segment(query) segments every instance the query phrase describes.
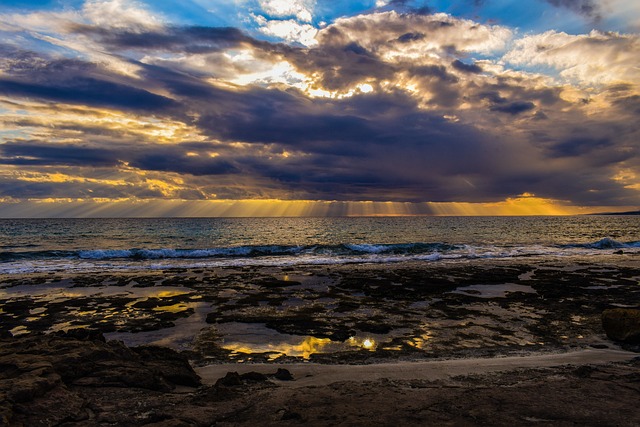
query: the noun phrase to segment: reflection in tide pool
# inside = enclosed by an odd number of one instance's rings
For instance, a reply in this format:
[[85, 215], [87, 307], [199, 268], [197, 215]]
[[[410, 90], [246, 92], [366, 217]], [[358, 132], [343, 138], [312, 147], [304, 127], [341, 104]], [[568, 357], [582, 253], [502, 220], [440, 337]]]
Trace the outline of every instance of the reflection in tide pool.
[[194, 307], [196, 305], [193, 303], [178, 303], [171, 305], [160, 305], [153, 308], [152, 311], [157, 312], [162, 312], [179, 313], [187, 310]]
[[14, 328], [9, 331], [13, 336], [16, 336], [25, 334], [29, 333], [28, 327], [21, 325]]
[[428, 333], [424, 333], [424, 334], [414, 337], [407, 341], [407, 344], [411, 346], [419, 349], [422, 350], [426, 349], [428, 341], [433, 337]]
[[327, 338], [319, 338], [308, 336], [303, 341], [298, 344], [293, 344], [285, 342], [275, 343], [243, 343], [235, 342], [225, 343], [222, 347], [236, 353], [250, 354], [261, 353], [272, 353], [269, 358], [274, 359], [284, 355], [297, 357], [301, 357], [307, 359], [313, 354], [318, 353], [322, 353], [324, 348], [333, 342]]
[[283, 356], [300, 357], [304, 359], [309, 359], [311, 355], [321, 353], [331, 353], [343, 351], [352, 351], [360, 349], [371, 351], [375, 351], [381, 338], [373, 336], [360, 337], [356, 336], [350, 338], [344, 342], [333, 341], [328, 338], [319, 338], [311, 336], [304, 337], [280, 333], [261, 324], [234, 323], [217, 324], [218, 331], [223, 337], [221, 347], [236, 353], [247, 354], [269, 354], [269, 359], [273, 360]]

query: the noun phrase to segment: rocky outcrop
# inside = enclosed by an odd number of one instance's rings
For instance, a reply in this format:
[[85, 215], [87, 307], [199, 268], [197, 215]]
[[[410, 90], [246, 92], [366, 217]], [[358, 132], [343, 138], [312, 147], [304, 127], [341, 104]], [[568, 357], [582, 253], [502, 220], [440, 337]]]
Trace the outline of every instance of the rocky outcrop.
[[[83, 422], [94, 416], [81, 389], [114, 389], [141, 390], [145, 393], [167, 393], [179, 385], [195, 387], [200, 386], [200, 380], [184, 357], [171, 349], [154, 347], [128, 348], [120, 342], [106, 342], [101, 334], [74, 331], [68, 334], [44, 335], [0, 339], [0, 425], [54, 425], [64, 422]], [[42, 418], [38, 418], [38, 414], [47, 414]]]
[[602, 325], [608, 337], [613, 340], [632, 344], [640, 343], [640, 310], [636, 309], [619, 308], [605, 310], [602, 314]]

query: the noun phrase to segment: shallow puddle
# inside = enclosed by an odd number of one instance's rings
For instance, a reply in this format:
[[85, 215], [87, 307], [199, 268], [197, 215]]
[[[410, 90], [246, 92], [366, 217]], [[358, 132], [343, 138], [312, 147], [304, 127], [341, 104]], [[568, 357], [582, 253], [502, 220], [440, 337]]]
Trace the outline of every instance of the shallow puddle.
[[[395, 337], [391, 335], [369, 334], [357, 334], [342, 342], [332, 340], [328, 338], [321, 338], [310, 336], [293, 335], [280, 333], [261, 324], [254, 324], [234, 322], [230, 322], [216, 325], [221, 338], [220, 347], [232, 351], [236, 358], [246, 355], [268, 353], [271, 361], [283, 356], [297, 357], [308, 359], [314, 354], [326, 354], [347, 351], [375, 351], [380, 348], [391, 349], [384, 347]], [[401, 335], [396, 332], [395, 336]]]
[[184, 318], [178, 319], [174, 321], [175, 326], [158, 330], [139, 332], [113, 332], [104, 334], [107, 340], [117, 340], [122, 341], [128, 346], [153, 345], [158, 345], [170, 347], [179, 350], [191, 349], [193, 340], [203, 328], [208, 327], [205, 321], [207, 315], [211, 308], [209, 303], [201, 302], [192, 302], [194, 303], [183, 304], [187, 309], [191, 308], [195, 311], [191, 316]]
[[520, 293], [536, 294], [537, 292], [531, 286], [514, 284], [505, 284], [501, 285], [472, 285], [458, 288], [450, 292], [460, 294], [481, 298], [506, 298], [508, 293], [522, 292]]

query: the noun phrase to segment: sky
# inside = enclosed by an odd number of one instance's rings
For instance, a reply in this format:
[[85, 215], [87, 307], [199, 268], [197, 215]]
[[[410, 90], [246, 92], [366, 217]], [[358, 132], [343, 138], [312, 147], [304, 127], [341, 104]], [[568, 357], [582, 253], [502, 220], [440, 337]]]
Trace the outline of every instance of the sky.
[[357, 1], [311, 0], [3, 0], [0, 4], [0, 217], [124, 216], [419, 215], [537, 215], [636, 210], [640, 208], [640, 2], [625, 0], [361, 0]]

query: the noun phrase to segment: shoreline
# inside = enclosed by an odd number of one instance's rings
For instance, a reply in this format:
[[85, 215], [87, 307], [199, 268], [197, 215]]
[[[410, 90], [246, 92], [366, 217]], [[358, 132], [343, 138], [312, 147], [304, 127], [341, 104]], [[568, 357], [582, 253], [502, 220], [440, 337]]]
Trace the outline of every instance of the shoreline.
[[[109, 275], [141, 275], [174, 272], [193, 271], [226, 271], [247, 271], [256, 270], [275, 271], [293, 269], [323, 270], [373, 269], [413, 268], [422, 266], [449, 267], [464, 265], [504, 265], [533, 263], [533, 264], [554, 262], [561, 263], [598, 264], [612, 264], [617, 266], [635, 268], [640, 257], [640, 251], [632, 251], [621, 249], [607, 253], [587, 254], [529, 254], [498, 256], [447, 257], [428, 259], [398, 259], [390, 260], [373, 258], [369, 260], [361, 259], [336, 262], [308, 262], [302, 261], [280, 263], [276, 262], [259, 262], [259, 257], [253, 259], [256, 263], [220, 264], [213, 258], [208, 263], [206, 259], [174, 258], [175, 261], [191, 260], [191, 263], [171, 265], [161, 263], [173, 260], [169, 258], [160, 258], [134, 261], [130, 260], [118, 265], [119, 260], [83, 260], [88, 264], [77, 270], [61, 267], [40, 271], [0, 272], [0, 281], [18, 277], [44, 277], [52, 275], [73, 276], [90, 274]], [[34, 263], [46, 263], [50, 260], [34, 261]], [[91, 262], [98, 263], [89, 268]]]

